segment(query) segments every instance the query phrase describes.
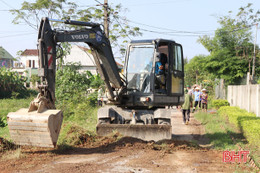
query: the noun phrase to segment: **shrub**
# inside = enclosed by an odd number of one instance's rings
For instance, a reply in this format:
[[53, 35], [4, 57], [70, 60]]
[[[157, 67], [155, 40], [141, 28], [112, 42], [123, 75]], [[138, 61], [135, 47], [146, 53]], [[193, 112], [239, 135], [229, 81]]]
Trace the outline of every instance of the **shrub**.
[[257, 117], [248, 118], [248, 117], [246, 118], [242, 120], [241, 119], [241, 124], [244, 134], [251, 145], [252, 144], [253, 144], [257, 146], [260, 146], [260, 118], [255, 118]]
[[89, 88], [89, 85], [91, 82], [86, 74], [87, 73], [80, 73], [77, 71], [79, 67], [80, 66], [73, 65], [75, 66], [66, 66], [61, 69], [57, 70], [56, 81], [56, 96], [58, 101], [65, 100], [70, 100], [74, 98], [76, 102], [79, 98], [75, 98], [75, 96], [84, 97], [87, 93], [87, 88]]
[[217, 100], [213, 100], [212, 102], [212, 106], [217, 109], [218, 109], [223, 106], [229, 106], [230, 105], [227, 100], [219, 99]]
[[61, 69], [57, 70], [56, 83], [56, 95], [58, 106], [60, 109], [64, 110], [65, 114], [65, 116], [68, 116], [75, 115], [76, 109], [73, 108], [75, 108], [79, 105], [83, 103], [87, 106], [95, 107], [96, 106], [97, 98], [97, 92], [89, 93], [87, 91], [88, 88], [93, 87], [91, 88], [96, 88], [100, 87], [103, 83], [103, 82], [98, 75], [93, 75], [89, 72], [83, 73], [79, 73], [78, 70], [81, 66], [77, 64], [71, 64], [73, 65], [66, 66]]
[[6, 116], [5, 116], [1, 118], [0, 116], [0, 127], [4, 127], [7, 126], [7, 121]]
[[249, 143], [258, 146], [260, 145], [260, 133], [259, 135], [260, 128], [259, 123], [260, 125], [260, 118], [258, 117], [256, 117], [256, 115], [252, 113], [249, 113], [245, 110], [241, 109], [238, 107], [222, 106], [218, 111], [219, 114], [224, 117], [227, 117], [229, 122], [234, 125], [241, 130], [242, 130]]
[[26, 93], [26, 89], [24, 86], [25, 79], [16, 72], [12, 72], [11, 70], [4, 67], [0, 68], [0, 98], [9, 98], [13, 96], [14, 97], [24, 97], [24, 96]]
[[36, 82], [40, 82], [40, 77], [38, 75], [32, 74], [34, 75], [31, 75], [30, 83], [31, 81], [34, 86], [36, 85]]

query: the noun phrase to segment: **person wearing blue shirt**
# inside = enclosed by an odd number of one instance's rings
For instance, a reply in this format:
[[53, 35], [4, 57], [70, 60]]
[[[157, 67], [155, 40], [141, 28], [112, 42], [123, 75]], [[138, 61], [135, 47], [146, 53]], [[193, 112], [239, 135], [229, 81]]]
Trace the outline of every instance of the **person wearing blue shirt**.
[[193, 93], [195, 102], [194, 104], [193, 111], [191, 112], [195, 112], [195, 110], [200, 101], [200, 99], [201, 93], [199, 88], [197, 86], [195, 89], [195, 92]]
[[167, 91], [165, 90], [166, 86], [166, 71], [168, 66], [167, 63], [167, 55], [163, 53], [160, 53], [158, 59], [157, 63], [156, 61], [155, 64], [155, 69], [156, 83], [156, 87], [154, 88], [158, 89], [158, 92], [163, 93], [164, 93]]
[[159, 60], [157, 63], [156, 61], [155, 68], [155, 73], [156, 75], [164, 73], [163, 72], [163, 66], [161, 62]]

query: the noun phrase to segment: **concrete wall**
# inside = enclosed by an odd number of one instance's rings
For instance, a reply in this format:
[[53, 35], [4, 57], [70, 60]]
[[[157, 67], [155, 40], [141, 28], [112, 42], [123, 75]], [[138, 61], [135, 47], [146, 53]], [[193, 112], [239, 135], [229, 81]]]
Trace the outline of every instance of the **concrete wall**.
[[259, 116], [260, 118], [260, 85], [229, 85], [228, 88], [228, 102], [229, 102], [231, 106], [238, 106], [243, 109], [245, 109], [249, 112], [252, 112], [256, 114], [258, 118]]

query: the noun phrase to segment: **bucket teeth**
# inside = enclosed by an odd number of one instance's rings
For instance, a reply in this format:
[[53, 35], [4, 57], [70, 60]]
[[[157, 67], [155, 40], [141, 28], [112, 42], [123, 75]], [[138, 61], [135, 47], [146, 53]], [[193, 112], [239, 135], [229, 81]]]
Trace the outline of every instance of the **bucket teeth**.
[[37, 113], [37, 111], [28, 112], [28, 109], [21, 109], [16, 112], [12, 112], [7, 115], [7, 119], [10, 135], [15, 144], [20, 145], [25, 145], [43, 147], [49, 147], [53, 148], [56, 146], [63, 118], [62, 111], [58, 110], [50, 109], [46, 110], [41, 113]]

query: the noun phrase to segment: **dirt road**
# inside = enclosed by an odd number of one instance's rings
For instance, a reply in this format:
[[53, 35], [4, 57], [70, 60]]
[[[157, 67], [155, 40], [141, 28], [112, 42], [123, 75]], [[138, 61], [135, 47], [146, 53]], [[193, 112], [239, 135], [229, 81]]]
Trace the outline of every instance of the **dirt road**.
[[[149, 142], [127, 137], [118, 139], [117, 136], [102, 138], [99, 142], [88, 144], [86, 146], [64, 151], [49, 151], [45, 149], [33, 148], [22, 148], [22, 154], [19, 159], [10, 158], [4, 155], [0, 161], [0, 172], [37, 172], [41, 173], [54, 172], [70, 173], [85, 172], [125, 172], [129, 173], [162, 172], [166, 173], [169, 172], [234, 172], [238, 166], [237, 164], [222, 163], [222, 151], [217, 151], [209, 148], [208, 141], [204, 134], [204, 129], [202, 125], [192, 117], [189, 125], [182, 124], [181, 112], [176, 112], [172, 114], [173, 136], [173, 140], [166, 140], [159, 143]], [[239, 170], [249, 170], [245, 165], [241, 164], [239, 166]], [[193, 141], [197, 141], [200, 146], [195, 145]]]

